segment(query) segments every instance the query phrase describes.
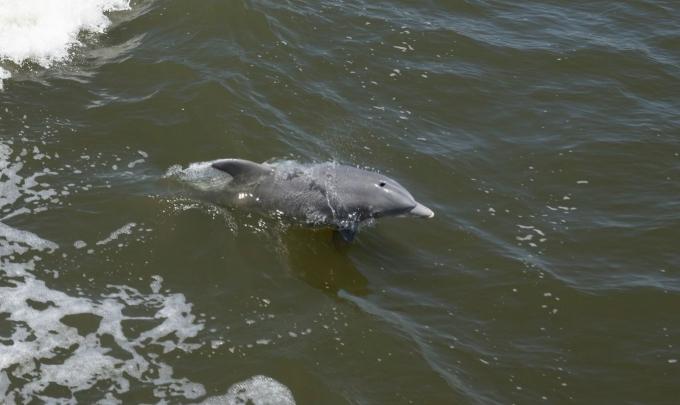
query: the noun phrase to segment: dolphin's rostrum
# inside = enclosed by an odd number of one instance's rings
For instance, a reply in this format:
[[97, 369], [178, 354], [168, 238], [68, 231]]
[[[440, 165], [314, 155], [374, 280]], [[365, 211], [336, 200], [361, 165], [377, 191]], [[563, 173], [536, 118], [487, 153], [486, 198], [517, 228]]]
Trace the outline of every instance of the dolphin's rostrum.
[[336, 163], [302, 164], [291, 161], [283, 161], [262, 164], [240, 159], [221, 159], [210, 163], [211, 167], [230, 176], [218, 189], [211, 185], [211, 191], [219, 193], [226, 204], [276, 212], [285, 216], [295, 218], [311, 225], [328, 226], [338, 230], [346, 241], [353, 240], [361, 222], [368, 220], [388, 216], [411, 216], [431, 219], [434, 215], [432, 210], [417, 202], [407, 190], [396, 181], [379, 173]]

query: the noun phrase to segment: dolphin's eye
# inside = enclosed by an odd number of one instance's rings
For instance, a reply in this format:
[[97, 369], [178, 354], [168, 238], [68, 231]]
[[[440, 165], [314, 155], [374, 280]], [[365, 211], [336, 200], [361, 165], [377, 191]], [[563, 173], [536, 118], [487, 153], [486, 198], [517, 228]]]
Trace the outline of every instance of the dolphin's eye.
[[380, 187], [383, 187], [387, 184], [383, 181], [381, 181], [379, 184]]

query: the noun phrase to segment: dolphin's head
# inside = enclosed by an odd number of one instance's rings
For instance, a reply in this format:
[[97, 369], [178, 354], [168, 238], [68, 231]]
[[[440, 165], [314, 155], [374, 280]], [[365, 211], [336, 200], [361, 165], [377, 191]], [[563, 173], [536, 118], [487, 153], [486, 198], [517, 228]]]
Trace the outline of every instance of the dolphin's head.
[[410, 216], [424, 218], [434, 218], [434, 212], [422, 204], [418, 203], [408, 191], [396, 181], [379, 173], [352, 168], [351, 172], [338, 179], [338, 197], [349, 211], [360, 212], [364, 218], [378, 218], [388, 216]]

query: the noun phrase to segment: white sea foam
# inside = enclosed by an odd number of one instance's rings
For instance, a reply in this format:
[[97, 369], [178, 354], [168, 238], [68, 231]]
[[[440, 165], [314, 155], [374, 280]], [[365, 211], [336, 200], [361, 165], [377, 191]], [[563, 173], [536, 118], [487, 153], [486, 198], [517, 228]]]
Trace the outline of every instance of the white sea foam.
[[106, 238], [97, 242], [96, 241], [96, 245], [104, 245], [119, 238], [122, 235], [128, 235], [132, 233], [132, 230], [137, 224], [133, 222], [127, 224], [120, 228], [114, 231]]
[[31, 232], [16, 229], [0, 222], [0, 250], [0, 257], [7, 256], [13, 253], [23, 254], [31, 248], [37, 250], [56, 250], [58, 245], [50, 241], [46, 240]]
[[[52, 63], [68, 60], [70, 50], [76, 46], [82, 45], [78, 38], [80, 32], [102, 33], [111, 23], [106, 12], [130, 9], [129, 0], [1, 0], [0, 5], [0, 61], [7, 60], [19, 65], [27, 60], [48, 68]], [[2, 89], [2, 80], [10, 77], [10, 72], [0, 68], [0, 89]]]
[[[58, 245], [30, 231], [18, 229], [5, 222], [0, 222], [0, 317], [4, 319], [0, 334], [0, 403], [23, 403], [36, 402], [76, 404], [76, 394], [84, 391], [107, 392], [99, 403], [120, 403], [120, 395], [137, 386], [153, 386], [153, 392], [159, 403], [180, 398], [194, 400], [206, 395], [203, 385], [178, 376], [160, 353], [191, 352], [203, 346], [195, 340], [205, 324], [193, 314], [193, 308], [183, 294], [163, 292], [162, 277], [152, 277], [148, 290], [122, 285], [108, 285], [104, 291], [90, 291], [86, 294], [76, 295], [53, 288], [40, 277], [59, 270], [45, 268], [41, 257], [48, 254], [57, 259]], [[28, 173], [23, 161], [26, 149], [18, 143], [0, 143], [0, 212], [4, 215], [3, 220], [51, 208], [57, 202], [50, 196], [55, 190], [48, 182], [51, 176], [37, 182], [36, 178], [52, 172], [40, 170]], [[104, 242], [108, 242], [130, 232], [135, 223], [130, 223], [113, 232]], [[45, 391], [54, 386], [63, 387], [58, 398], [53, 398]], [[131, 337], [126, 328], [132, 321], [140, 333]], [[74, 245], [77, 249], [86, 243], [77, 240]], [[135, 307], [134, 314], [129, 314], [129, 307]], [[60, 266], [52, 260], [50, 266]]]
[[206, 399], [201, 405], [231, 405], [251, 403], [255, 405], [294, 405], [296, 402], [289, 388], [272, 378], [266, 376], [258, 375], [249, 379], [235, 384], [230, 387], [227, 394]]
[[[13, 343], [0, 346], [0, 369], [7, 370], [16, 378], [30, 376], [27, 382], [11, 389], [7, 398], [27, 401], [54, 383], [68, 388], [72, 393], [90, 389], [96, 384], [106, 384], [113, 392], [122, 393], [128, 391], [131, 381], [154, 384], [157, 397], [162, 398], [170, 394], [192, 399], [205, 395], [203, 386], [175, 376], [171, 367], [145, 351], [149, 346], [162, 346], [165, 352], [176, 349], [187, 351], [195, 350], [199, 345], [188, 343], [187, 339], [194, 337], [204, 326], [191, 314], [192, 306], [186, 302], [182, 294], [144, 294], [130, 287], [112, 287], [113, 292], [96, 301], [81, 297], [75, 297], [47, 287], [44, 282], [25, 272], [25, 279], [14, 286], [0, 288], [0, 313], [10, 314], [7, 320], [13, 327], [10, 338]], [[123, 325], [128, 320], [161, 320], [161, 324], [153, 324], [136, 339], [125, 335]], [[66, 316], [84, 316], [96, 319], [94, 331], [82, 332], [64, 322]], [[128, 354], [125, 359], [113, 356], [110, 349], [102, 340], [106, 335], [121, 349]], [[130, 316], [124, 314], [126, 306], [141, 306], [150, 312], [148, 316]], [[65, 359], [36, 366], [36, 362], [63, 356], [68, 353]], [[44, 303], [44, 308], [34, 308], [30, 302]], [[171, 334], [175, 339], [166, 339]], [[158, 377], [152, 377], [156, 370]]]

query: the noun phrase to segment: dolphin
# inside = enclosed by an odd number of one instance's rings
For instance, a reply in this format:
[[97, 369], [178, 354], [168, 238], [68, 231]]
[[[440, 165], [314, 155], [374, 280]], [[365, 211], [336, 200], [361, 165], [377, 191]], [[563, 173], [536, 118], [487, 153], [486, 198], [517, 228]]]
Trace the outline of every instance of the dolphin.
[[281, 161], [273, 163], [258, 163], [241, 159], [222, 159], [211, 162], [211, 167], [230, 177], [219, 192], [229, 205], [240, 206], [274, 212], [283, 216], [295, 218], [311, 225], [331, 227], [339, 232], [345, 241], [350, 242], [354, 239], [361, 223], [382, 217], [405, 216], [424, 218], [434, 218], [434, 212], [422, 204], [417, 202], [409, 192], [396, 181], [382, 174], [332, 162], [313, 164], [302, 164], [292, 161]]

